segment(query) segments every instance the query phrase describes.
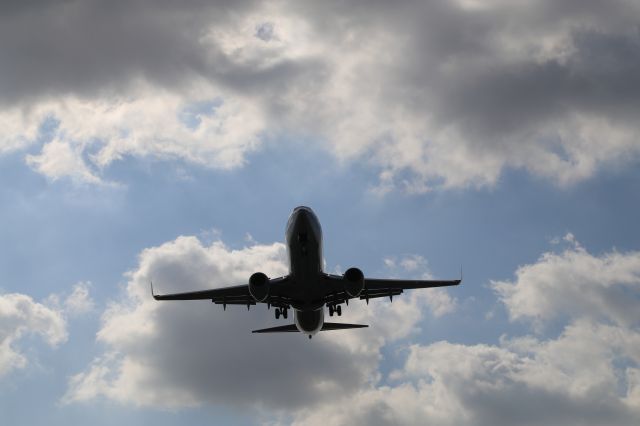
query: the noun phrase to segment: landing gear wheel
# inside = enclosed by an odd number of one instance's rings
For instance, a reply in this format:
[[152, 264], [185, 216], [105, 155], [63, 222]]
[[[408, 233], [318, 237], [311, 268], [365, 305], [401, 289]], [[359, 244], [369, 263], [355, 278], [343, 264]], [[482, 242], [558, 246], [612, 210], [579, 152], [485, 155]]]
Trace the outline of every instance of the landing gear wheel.
[[275, 311], [275, 318], [278, 319], [279, 319], [280, 315], [280, 309], [276, 308]]
[[341, 306], [337, 306], [336, 309], [337, 315], [340, 316], [341, 316]]
[[287, 319], [288, 317], [288, 309], [284, 308], [286, 309], [283, 309], [283, 314], [282, 312], [283, 318]]
[[334, 307], [330, 305], [329, 308], [329, 315], [332, 316], [333, 316], [334, 312]]

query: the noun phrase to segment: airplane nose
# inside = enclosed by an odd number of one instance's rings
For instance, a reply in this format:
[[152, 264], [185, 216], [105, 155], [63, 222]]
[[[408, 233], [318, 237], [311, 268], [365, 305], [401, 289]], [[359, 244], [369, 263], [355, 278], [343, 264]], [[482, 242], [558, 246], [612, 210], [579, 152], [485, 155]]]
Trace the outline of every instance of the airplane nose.
[[309, 215], [307, 211], [303, 210], [299, 210], [297, 213], [296, 218], [296, 226], [299, 227], [305, 227], [309, 222]]

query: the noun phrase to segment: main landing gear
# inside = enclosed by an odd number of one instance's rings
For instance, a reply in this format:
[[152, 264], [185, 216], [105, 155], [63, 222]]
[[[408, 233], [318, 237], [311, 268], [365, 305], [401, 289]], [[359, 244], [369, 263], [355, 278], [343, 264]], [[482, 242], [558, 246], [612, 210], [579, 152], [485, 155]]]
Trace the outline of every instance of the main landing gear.
[[329, 315], [332, 316], [335, 314], [333, 313], [337, 313], [338, 316], [341, 316], [341, 306], [339, 305], [335, 306], [333, 305], [329, 305]]
[[276, 308], [275, 311], [275, 318], [278, 319], [279, 319], [282, 314], [282, 317], [286, 319], [288, 316], [288, 309], [286, 308]]

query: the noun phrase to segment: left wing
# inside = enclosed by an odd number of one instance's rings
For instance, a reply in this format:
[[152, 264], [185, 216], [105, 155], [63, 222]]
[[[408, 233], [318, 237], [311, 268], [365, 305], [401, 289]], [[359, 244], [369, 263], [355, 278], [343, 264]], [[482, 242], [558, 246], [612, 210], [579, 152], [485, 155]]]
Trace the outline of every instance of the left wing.
[[[255, 300], [250, 294], [248, 284], [214, 289], [159, 295], [154, 294], [152, 284], [151, 288], [152, 294], [155, 300], [210, 300], [216, 304], [222, 304], [226, 309], [226, 305], [244, 305], [248, 306], [257, 304]], [[289, 280], [289, 276], [285, 276], [269, 280], [270, 292], [265, 302], [277, 307], [284, 307], [289, 305], [289, 299], [283, 295], [283, 287], [285, 287]]]

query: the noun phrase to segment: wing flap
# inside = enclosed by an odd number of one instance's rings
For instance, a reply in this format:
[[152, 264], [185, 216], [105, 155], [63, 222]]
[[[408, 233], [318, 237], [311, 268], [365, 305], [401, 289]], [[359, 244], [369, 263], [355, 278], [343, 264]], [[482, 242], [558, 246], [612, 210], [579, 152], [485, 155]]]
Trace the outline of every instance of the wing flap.
[[390, 289], [370, 290], [366, 289], [360, 294], [359, 298], [362, 300], [384, 297], [396, 296], [403, 293], [403, 289]]
[[242, 306], [251, 305], [256, 305], [256, 304], [255, 300], [251, 299], [252, 300], [246, 299], [248, 300], [238, 300], [232, 301], [234, 300], [220, 301], [215, 301], [214, 299], [213, 303], [219, 305], [244, 305]]

